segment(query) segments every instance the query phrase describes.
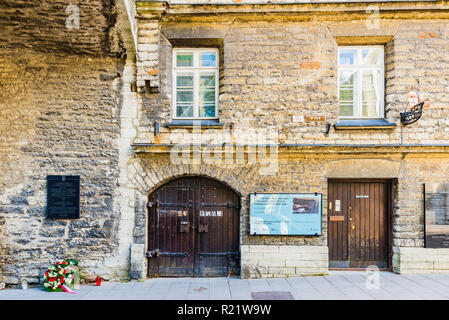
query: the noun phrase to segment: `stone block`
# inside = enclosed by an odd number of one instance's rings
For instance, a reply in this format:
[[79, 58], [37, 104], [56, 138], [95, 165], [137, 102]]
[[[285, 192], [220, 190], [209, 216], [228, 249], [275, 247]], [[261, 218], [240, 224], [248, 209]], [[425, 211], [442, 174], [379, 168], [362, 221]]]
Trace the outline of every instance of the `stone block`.
[[279, 246], [275, 246], [257, 245], [251, 245], [250, 248], [250, 252], [253, 253], [261, 252], [264, 253], [277, 253], [280, 251]]
[[144, 258], [145, 260], [144, 244], [132, 244], [131, 247], [130, 268], [130, 275], [132, 279], [141, 279], [145, 277], [144, 270]]

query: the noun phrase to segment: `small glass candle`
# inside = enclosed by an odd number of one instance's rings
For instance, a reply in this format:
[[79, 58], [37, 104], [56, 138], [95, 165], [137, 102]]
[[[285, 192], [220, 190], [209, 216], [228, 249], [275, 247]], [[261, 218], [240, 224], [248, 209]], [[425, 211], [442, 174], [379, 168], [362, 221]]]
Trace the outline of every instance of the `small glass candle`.
[[24, 291], [25, 290], [28, 288], [27, 281], [26, 279], [21, 279], [21, 287]]

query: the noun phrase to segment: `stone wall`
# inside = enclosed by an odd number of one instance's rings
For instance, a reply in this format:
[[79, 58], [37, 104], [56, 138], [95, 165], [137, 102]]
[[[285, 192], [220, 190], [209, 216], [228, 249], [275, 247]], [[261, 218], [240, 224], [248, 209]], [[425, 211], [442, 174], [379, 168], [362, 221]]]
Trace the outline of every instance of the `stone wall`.
[[408, 273], [436, 273], [449, 272], [449, 249], [416, 248], [397, 247], [393, 249], [393, 271], [401, 274]]
[[[445, 57], [449, 36], [446, 20], [382, 20], [379, 29], [368, 29], [364, 20], [348, 22], [321, 21], [317, 22], [289, 21], [282, 17], [268, 21], [254, 21], [249, 18], [232, 20], [225, 15], [216, 22], [198, 18], [163, 18], [160, 24], [161, 30], [158, 69], [161, 85], [159, 94], [153, 93], [144, 95], [141, 125], [136, 142], [154, 142], [153, 129], [154, 122], [158, 121], [161, 126], [160, 142], [176, 143], [174, 136], [162, 125], [170, 120], [172, 95], [171, 80], [171, 49], [178, 39], [191, 39], [192, 45], [200, 39], [222, 39], [223, 64], [221, 74], [219, 119], [227, 128], [233, 123], [235, 132], [251, 129], [263, 132], [276, 132], [280, 144], [371, 144], [445, 144], [449, 137], [449, 133], [446, 128], [449, 117], [447, 106], [449, 99], [448, 61]], [[380, 130], [353, 130], [337, 131], [333, 129], [326, 135], [326, 121], [333, 125], [338, 121], [337, 82], [337, 48], [341, 38], [358, 43], [361, 37], [368, 36], [376, 37], [381, 35], [390, 37], [385, 44], [386, 98], [387, 119], [396, 123], [396, 128]], [[419, 84], [422, 90], [428, 94], [432, 103], [417, 123], [407, 127], [400, 126], [399, 117], [407, 103], [407, 94], [410, 88]], [[293, 122], [293, 116], [321, 115], [325, 117], [325, 121], [313, 121]]]
[[[114, 207], [114, 194], [119, 173], [117, 140], [120, 134], [119, 109], [119, 79], [116, 74], [123, 72], [123, 63], [117, 59], [61, 54], [41, 54], [31, 50], [14, 50], [2, 49], [0, 53], [0, 133], [0, 235], [0, 282], [17, 283], [19, 276], [29, 277], [31, 281], [37, 281], [50, 261], [70, 256], [79, 259], [88, 276], [93, 277], [95, 272], [108, 273], [105, 277], [117, 277], [123, 275], [123, 266], [107, 266], [109, 258], [117, 247], [118, 212]], [[48, 174], [81, 175], [81, 220], [46, 220], [46, 178]], [[114, 275], [114, 267], [119, 269]]]
[[[137, 27], [132, 27], [137, 43], [136, 56], [130, 49], [126, 60], [122, 36], [117, 24], [116, 0], [97, 0], [80, 3], [80, 29], [66, 29], [68, 1], [6, 0], [0, 6], [0, 137], [0, 283], [17, 284], [20, 276], [36, 283], [49, 262], [69, 256], [79, 258], [86, 279], [92, 279], [97, 273], [108, 279], [146, 276], [144, 253], [148, 231], [146, 205], [148, 193], [172, 178], [188, 175], [201, 175], [215, 178], [227, 184], [242, 196], [241, 222], [242, 274], [248, 277], [325, 273], [327, 268], [327, 179], [332, 178], [385, 178], [394, 179], [393, 246], [415, 248], [424, 245], [422, 195], [422, 183], [449, 180], [448, 147], [411, 147], [415, 144], [444, 145], [448, 142], [449, 62], [446, 56], [449, 40], [446, 12], [437, 11], [383, 16], [379, 29], [367, 28], [365, 13], [349, 13], [353, 6], [337, 6], [340, 11], [348, 10], [347, 14], [320, 14], [311, 19], [308, 13], [258, 14], [263, 6], [231, 7], [209, 6], [210, 14], [193, 14], [202, 7], [188, 6], [180, 16], [175, 4], [166, 13], [164, 4], [136, 8]], [[171, 49], [180, 43], [219, 46], [221, 56], [219, 121], [225, 123], [224, 128], [210, 133], [212, 137], [230, 131], [230, 142], [245, 143], [243, 131], [248, 129], [273, 134], [277, 147], [275, 174], [262, 174], [264, 164], [250, 162], [247, 154], [242, 161], [229, 164], [200, 162], [174, 165], [170, 158], [170, 145], [191, 134], [191, 130], [176, 132], [163, 126], [171, 117]], [[391, 110], [387, 116], [399, 126], [387, 130], [324, 131], [326, 122], [335, 123], [338, 117], [336, 74], [336, 52], [341, 39], [354, 43], [380, 38], [385, 39], [386, 83], [386, 108]], [[249, 236], [248, 194], [252, 192], [318, 192], [323, 194], [322, 235], [314, 237]], [[45, 218], [47, 174], [81, 175], [81, 220], [53, 220]], [[433, 103], [418, 122], [408, 127], [399, 125], [399, 113], [405, 105], [408, 87], [417, 85], [417, 79]], [[394, 251], [398, 271], [408, 270], [406, 252]], [[324, 115], [326, 121], [294, 122], [293, 116]], [[132, 143], [162, 143], [159, 150], [131, 149]], [[154, 136], [154, 122], [161, 125], [161, 135]], [[212, 14], [213, 10], [231, 10], [222, 15]], [[311, 145], [316, 147], [291, 146], [292, 144]], [[352, 148], [352, 144], [373, 146]], [[271, 250], [262, 257], [260, 250]], [[261, 258], [269, 264], [261, 266]]]
[[[142, 235], [141, 243], [146, 243], [147, 231], [145, 201], [147, 195], [161, 185], [174, 178], [187, 175], [202, 175], [214, 178], [225, 183], [242, 195], [242, 202], [240, 228], [242, 248], [248, 247], [271, 246], [278, 248], [284, 246], [295, 248], [310, 247], [327, 247], [327, 179], [338, 178], [384, 178], [393, 180], [393, 212], [392, 223], [394, 247], [424, 247], [424, 238], [423, 183], [428, 183], [449, 180], [449, 158], [447, 151], [423, 153], [423, 151], [381, 149], [374, 153], [368, 148], [360, 148], [357, 152], [352, 148], [304, 148], [300, 150], [291, 148], [279, 149], [277, 171], [272, 175], [260, 175], [261, 164], [249, 164], [246, 160], [244, 164], [205, 163], [176, 165], [171, 164], [170, 153], [145, 152], [145, 147], [136, 147], [139, 156], [130, 164], [133, 179], [142, 203], [136, 212], [135, 233]], [[317, 192], [323, 194], [322, 236], [254, 236], [249, 234], [249, 192], [291, 192], [310, 193]], [[257, 272], [250, 266], [258, 262], [251, 260], [252, 250], [242, 249], [242, 273], [245, 265], [249, 266], [246, 275], [253, 276]], [[282, 274], [279, 268], [275, 273], [273, 267], [271, 272], [264, 269], [267, 274]], [[286, 268], [284, 274], [290, 274], [293, 269]], [[298, 273], [307, 273], [308, 270], [299, 269]], [[254, 259], [262, 258], [255, 254]], [[299, 264], [291, 267], [301, 268]], [[322, 259], [317, 264], [324, 263]], [[280, 268], [284, 265], [275, 265]], [[264, 265], [260, 260], [259, 265]]]
[[[73, 54], [84, 54], [120, 56], [125, 54], [122, 35], [120, 31], [116, 26], [118, 13], [116, 4], [118, 0], [96, 0], [88, 1], [54, 0], [3, 0], [0, 4], [0, 43], [7, 48], [32, 48], [37, 51], [50, 53], [61, 52]], [[76, 16], [79, 17], [79, 23], [73, 20]]]
[[307, 275], [322, 275], [328, 273], [328, 246], [291, 246], [241, 245], [241, 261], [242, 277], [249, 278], [289, 277]]

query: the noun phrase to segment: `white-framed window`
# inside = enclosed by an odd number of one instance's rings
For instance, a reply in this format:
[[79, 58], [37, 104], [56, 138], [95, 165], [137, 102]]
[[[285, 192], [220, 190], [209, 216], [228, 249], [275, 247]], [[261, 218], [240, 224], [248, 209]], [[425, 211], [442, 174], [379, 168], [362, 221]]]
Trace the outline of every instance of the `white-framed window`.
[[339, 114], [340, 118], [350, 119], [377, 118], [384, 118], [384, 53], [384, 46], [340, 46], [338, 49], [338, 84]]
[[219, 57], [218, 49], [210, 48], [175, 48], [173, 51], [173, 84], [172, 117], [175, 119], [218, 119], [218, 95], [219, 73]]

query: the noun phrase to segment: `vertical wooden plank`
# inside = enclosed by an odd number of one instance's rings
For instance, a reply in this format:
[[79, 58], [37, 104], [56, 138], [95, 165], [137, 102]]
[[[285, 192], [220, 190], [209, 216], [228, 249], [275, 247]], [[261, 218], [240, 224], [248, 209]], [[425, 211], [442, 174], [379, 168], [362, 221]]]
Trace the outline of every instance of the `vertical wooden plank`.
[[382, 184], [381, 189], [381, 194], [382, 204], [380, 207], [380, 215], [382, 219], [381, 222], [380, 228], [382, 240], [381, 242], [382, 244], [381, 248], [382, 260], [387, 259], [386, 248], [387, 250], [387, 238], [388, 240], [387, 233], [388, 228], [387, 223], [387, 216], [386, 218], [387, 211], [386, 209], [387, 201], [386, 184]]
[[374, 189], [374, 219], [374, 227], [373, 225], [374, 231], [374, 246], [375, 250], [374, 259], [375, 261], [381, 260], [381, 257], [379, 247], [379, 200], [380, 202], [379, 195], [379, 189], [381, 184], [380, 183], [376, 183]]
[[[370, 199], [363, 198], [362, 200], [364, 204], [364, 210], [362, 218], [363, 220], [364, 229], [363, 248], [363, 260], [368, 261], [369, 261], [369, 233], [370, 235], [369, 225], [370, 217], [369, 219], [370, 211]], [[364, 186], [364, 191], [363, 196], [369, 195], [370, 183], [365, 183]]]
[[[334, 239], [334, 254], [335, 260], [342, 260], [341, 250], [341, 246], [342, 236], [341, 232], [340, 222], [334, 221], [332, 223], [333, 227]], [[341, 196], [342, 198], [342, 192], [343, 184], [339, 182], [334, 184], [333, 192], [334, 204], [335, 206], [335, 201], [338, 200], [342, 201]], [[333, 214], [334, 215], [341, 215], [341, 210], [340, 212], [335, 211], [335, 208]], [[343, 208], [340, 204], [340, 210]]]
[[368, 200], [370, 209], [369, 220], [369, 260], [371, 261], [375, 260], [375, 247], [374, 240], [375, 236], [374, 235], [375, 231], [374, 227], [375, 205], [375, 200], [374, 189], [376, 184], [374, 183], [370, 183], [369, 186], [369, 198]]
[[352, 259], [353, 253], [352, 245], [353, 241], [353, 236], [351, 231], [351, 227], [354, 217], [354, 204], [352, 198], [353, 200], [353, 188], [354, 184], [352, 182], [348, 187], [349, 192], [348, 199], [349, 199], [348, 204], [348, 215], [349, 213], [347, 228], [348, 226], [348, 258], [349, 262]]
[[327, 242], [328, 244], [328, 248], [329, 260], [332, 260], [333, 257], [332, 252], [332, 238], [333, 234], [331, 229], [331, 225], [330, 216], [332, 215], [332, 211], [329, 208], [329, 203], [332, 202], [331, 190], [332, 186], [331, 182], [328, 182], [328, 187], [327, 191], [328, 193], [327, 198], [327, 202], [328, 222], [328, 228], [327, 226], [328, 234]]
[[344, 188], [343, 189], [343, 193], [341, 196], [342, 208], [340, 209], [345, 211], [339, 212], [344, 216], [345, 220], [341, 222], [342, 228], [341, 234], [342, 248], [342, 257], [341, 255], [342, 260], [348, 260], [348, 229], [349, 211], [350, 193], [350, 189], [349, 191], [350, 185], [347, 183], [343, 183]]
[[[362, 233], [361, 212], [363, 209], [363, 204], [360, 200], [360, 198], [355, 198], [357, 210], [356, 211], [356, 224], [355, 224], [356, 237], [357, 239], [355, 244], [356, 254], [354, 258], [354, 260], [360, 260], [361, 258], [361, 253], [360, 255], [361, 249], [361, 243]], [[358, 183], [357, 185], [356, 183], [356, 195], [359, 195], [362, 191], [363, 193], [363, 185], [362, 183]]]
[[329, 260], [336, 260], [335, 255], [334, 249], [335, 243], [336, 240], [334, 239], [335, 233], [333, 229], [333, 222], [329, 220], [331, 219], [329, 217], [333, 215], [334, 213], [334, 208], [330, 209], [329, 208], [329, 203], [333, 203], [334, 201], [334, 192], [333, 194], [334, 183], [330, 182], [328, 183], [328, 244], [329, 256]]
[[[366, 240], [368, 239], [367, 224], [369, 221], [369, 206], [366, 199], [364, 198], [360, 198], [360, 202], [362, 203], [363, 210], [362, 208], [360, 220], [362, 229], [361, 239], [360, 244], [361, 242], [360, 251], [360, 260], [368, 260], [369, 258], [367, 254], [367, 245]], [[367, 183], [363, 183], [362, 186], [362, 190], [361, 195], [363, 196], [367, 195], [369, 187]]]
[[[335, 222], [331, 221], [329, 223], [329, 229], [331, 230], [332, 236], [332, 260], [338, 260], [337, 250], [338, 244], [338, 239], [336, 231]], [[336, 190], [337, 186], [336, 184], [332, 184], [332, 193], [331, 195], [334, 200], [335, 198]], [[334, 213], [333, 211], [332, 216]]]
[[194, 273], [194, 269], [196, 261], [196, 257], [195, 253], [197, 249], [196, 246], [196, 231], [195, 233], [197, 221], [196, 220], [196, 201], [195, 203], [196, 190], [194, 185], [190, 179], [188, 185], [187, 183], [189, 197], [188, 198], [189, 204], [190, 202], [189, 212], [191, 224], [191, 230], [189, 240], [191, 250], [190, 253], [191, 257], [190, 261], [192, 269], [192, 276]]

